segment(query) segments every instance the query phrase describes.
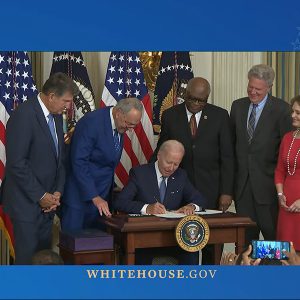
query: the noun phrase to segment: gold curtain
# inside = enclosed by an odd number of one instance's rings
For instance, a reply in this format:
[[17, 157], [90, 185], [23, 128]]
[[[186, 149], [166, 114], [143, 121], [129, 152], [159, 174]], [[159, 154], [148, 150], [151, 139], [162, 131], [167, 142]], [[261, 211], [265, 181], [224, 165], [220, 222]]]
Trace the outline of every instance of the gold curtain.
[[31, 61], [33, 77], [35, 81], [38, 91], [42, 91], [41, 90], [43, 84], [42, 80], [43, 76], [43, 59], [42, 52], [28, 52], [28, 55]]
[[275, 71], [275, 79], [274, 84], [272, 90], [272, 95], [283, 99], [288, 102], [295, 96], [300, 94], [300, 52], [265, 52], [264, 55], [264, 62], [269, 65], [272, 66]]

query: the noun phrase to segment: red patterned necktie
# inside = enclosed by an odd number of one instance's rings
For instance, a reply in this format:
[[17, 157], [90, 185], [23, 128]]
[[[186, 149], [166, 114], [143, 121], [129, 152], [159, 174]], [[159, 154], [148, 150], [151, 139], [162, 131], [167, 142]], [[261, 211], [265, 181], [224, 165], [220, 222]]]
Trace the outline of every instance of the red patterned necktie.
[[191, 118], [190, 119], [189, 125], [190, 125], [191, 132], [193, 139], [196, 135], [197, 129], [197, 124], [195, 114], [192, 114]]

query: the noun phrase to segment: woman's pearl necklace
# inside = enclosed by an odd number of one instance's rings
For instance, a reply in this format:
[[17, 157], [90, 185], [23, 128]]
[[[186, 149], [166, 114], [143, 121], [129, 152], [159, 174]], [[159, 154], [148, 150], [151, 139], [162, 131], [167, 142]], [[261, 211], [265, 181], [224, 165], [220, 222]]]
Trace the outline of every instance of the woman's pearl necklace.
[[287, 165], [288, 173], [290, 176], [294, 175], [296, 169], [297, 161], [298, 156], [300, 152], [300, 148], [299, 148], [295, 157], [294, 162], [293, 170], [291, 173], [290, 168], [290, 154], [294, 141], [296, 138], [296, 137], [300, 130], [300, 128], [299, 127], [296, 131], [296, 133], [294, 135], [288, 151], [287, 158]]

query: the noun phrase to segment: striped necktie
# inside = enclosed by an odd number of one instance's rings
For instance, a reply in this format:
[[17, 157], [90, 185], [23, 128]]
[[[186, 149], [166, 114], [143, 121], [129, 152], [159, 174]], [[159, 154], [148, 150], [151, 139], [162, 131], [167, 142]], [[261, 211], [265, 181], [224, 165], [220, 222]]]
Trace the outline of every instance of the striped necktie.
[[113, 137], [114, 143], [115, 151], [118, 152], [120, 151], [120, 147], [119, 134], [117, 130], [118, 129], [114, 129], [114, 133]]
[[255, 128], [256, 114], [256, 110], [258, 106], [258, 104], [253, 104], [252, 110], [249, 117], [247, 130], [248, 134], [248, 143], [250, 144], [252, 140]]

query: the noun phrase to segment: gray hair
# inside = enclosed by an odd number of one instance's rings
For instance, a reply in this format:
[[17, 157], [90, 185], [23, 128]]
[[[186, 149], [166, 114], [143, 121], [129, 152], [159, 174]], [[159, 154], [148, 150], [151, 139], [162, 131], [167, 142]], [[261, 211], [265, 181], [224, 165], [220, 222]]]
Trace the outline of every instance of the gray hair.
[[174, 150], [175, 151], [182, 152], [184, 156], [185, 150], [185, 149], [182, 143], [176, 140], [167, 140], [160, 146], [159, 151], [160, 152], [165, 152]]
[[136, 98], [126, 98], [121, 100], [116, 104], [115, 108], [120, 110], [125, 114], [126, 114], [134, 108], [135, 109], [142, 113], [143, 111], [143, 106], [140, 100]]
[[56, 96], [61, 97], [64, 93], [69, 92], [74, 96], [78, 95], [79, 94], [79, 90], [77, 86], [73, 80], [67, 75], [61, 72], [59, 72], [51, 75], [47, 81], [45, 83], [42, 88], [42, 93], [48, 95], [53, 92]]
[[252, 78], [253, 77], [265, 81], [269, 87], [271, 87], [273, 83], [275, 77], [275, 73], [272, 67], [262, 64], [258, 64], [260, 65], [256, 65], [251, 68], [248, 73], [248, 79]]

